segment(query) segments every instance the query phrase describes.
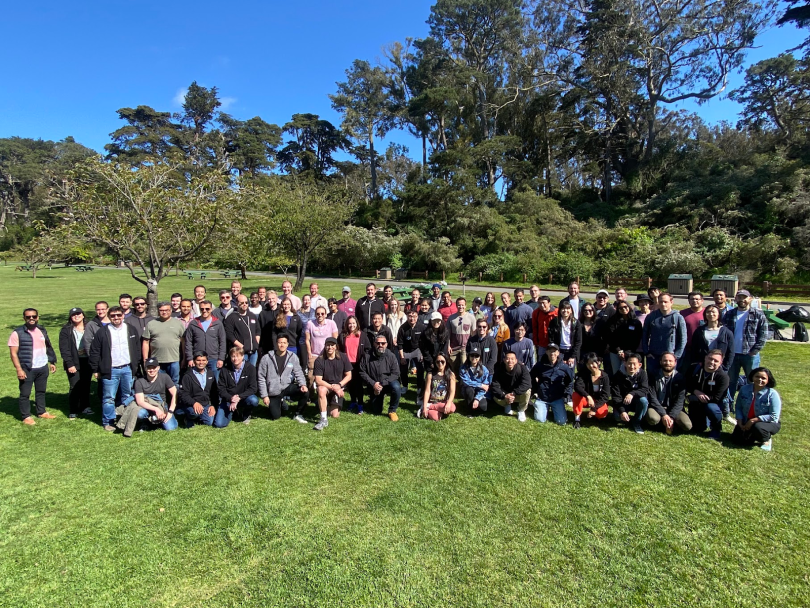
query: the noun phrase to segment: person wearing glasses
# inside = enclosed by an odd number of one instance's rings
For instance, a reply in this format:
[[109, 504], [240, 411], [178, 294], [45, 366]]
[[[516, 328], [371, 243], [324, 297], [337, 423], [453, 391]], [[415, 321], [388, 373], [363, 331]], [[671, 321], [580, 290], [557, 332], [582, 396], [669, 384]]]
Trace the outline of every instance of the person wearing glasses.
[[85, 329], [84, 314], [82, 308], [74, 308], [69, 311], [69, 320], [62, 328], [59, 335], [59, 347], [64, 369], [67, 374], [69, 383], [69, 420], [75, 420], [80, 413], [84, 415], [90, 415], [94, 413], [90, 406], [90, 399], [92, 372], [89, 363], [88, 353], [83, 347], [82, 343]]
[[239, 294], [237, 303], [238, 309], [236, 313], [230, 315], [224, 322], [228, 350], [234, 346], [242, 348], [246, 360], [255, 368], [258, 362], [258, 349], [261, 338], [261, 333], [257, 317], [249, 311], [249, 303], [247, 295]]
[[23, 423], [27, 425], [34, 425], [35, 421], [31, 415], [31, 403], [30, 396], [33, 388], [35, 392], [36, 416], [43, 419], [56, 418], [46, 411], [45, 396], [49, 374], [55, 373], [56, 354], [49, 340], [46, 329], [38, 323], [38, 310], [29, 307], [23, 311], [24, 324], [13, 331], [8, 341], [11, 360], [16, 370], [19, 383], [19, 406]]
[[497, 346], [498, 354], [497, 360], [501, 360], [501, 352], [504, 344], [511, 336], [511, 332], [504, 319], [504, 313], [503, 309], [497, 308], [492, 312], [492, 326], [488, 334], [494, 339]]
[[235, 311], [235, 307], [232, 301], [232, 293], [228, 290], [224, 289], [219, 291], [220, 306], [216, 310], [214, 314], [219, 319], [224, 322], [227, 317]]
[[487, 368], [490, 378], [494, 372], [495, 367], [497, 360], [497, 353], [498, 349], [495, 340], [489, 333], [489, 325], [486, 319], [481, 318], [476, 321], [476, 333], [467, 341], [466, 349], [468, 358], [474, 350], [477, 350], [481, 359], [481, 364]]
[[[112, 307], [108, 312], [110, 323], [104, 330], [97, 332], [89, 349], [89, 361], [92, 371], [100, 379], [102, 396], [102, 424], [105, 431], [115, 432], [116, 405], [128, 406], [134, 399], [133, 390], [133, 380], [140, 364], [142, 355], [141, 342], [134, 328], [130, 325], [123, 322], [123, 310], [119, 307]], [[170, 305], [166, 303], [164, 310], [167, 317], [171, 314]]]
[[417, 412], [418, 417], [423, 416], [438, 422], [443, 416], [447, 416], [456, 411], [454, 400], [456, 388], [456, 377], [448, 364], [448, 357], [443, 353], [439, 353], [434, 360], [432, 369], [427, 372], [421, 408]]
[[327, 318], [327, 309], [323, 306], [318, 306], [315, 311], [315, 316], [314, 320], [307, 324], [304, 331], [305, 335], [305, 343], [307, 351], [308, 371], [308, 381], [311, 386], [315, 380], [314, 371], [314, 364], [316, 359], [323, 353], [326, 340], [331, 337], [336, 340], [338, 336], [338, 329], [335, 323]]
[[538, 359], [542, 357], [549, 343], [548, 334], [548, 328], [551, 322], [558, 314], [558, 309], [552, 307], [550, 299], [547, 295], [539, 296], [537, 308], [533, 311], [531, 319], [531, 336], [533, 343], [536, 348], [536, 358]]
[[110, 321], [107, 317], [109, 306], [106, 301], [100, 301], [95, 304], [96, 315], [91, 321], [85, 325], [85, 331], [83, 339], [83, 345], [86, 351], [89, 351], [96, 333], [103, 327], [109, 325]]
[[192, 355], [199, 352], [207, 353], [207, 366], [217, 382], [226, 357], [226, 333], [223, 323], [213, 315], [213, 304], [208, 300], [203, 300], [199, 305], [200, 313], [199, 317], [193, 320], [186, 329], [184, 341], [185, 345], [186, 367], [191, 369], [195, 364]]
[[364, 355], [360, 367], [361, 378], [368, 388], [369, 396], [369, 408], [372, 413], [381, 414], [386, 394], [390, 395], [388, 414], [389, 418], [396, 423], [398, 419], [397, 411], [401, 394], [401, 386], [399, 380], [400, 369], [397, 357], [388, 347], [388, 339], [384, 336], [378, 335], [374, 342], [372, 350]]
[[138, 296], [133, 299], [133, 312], [127, 317], [125, 317], [125, 322], [136, 330], [139, 339], [141, 338], [145, 330], [146, 326], [150, 321], [154, 320], [154, 316], [147, 314], [147, 303], [145, 298]]

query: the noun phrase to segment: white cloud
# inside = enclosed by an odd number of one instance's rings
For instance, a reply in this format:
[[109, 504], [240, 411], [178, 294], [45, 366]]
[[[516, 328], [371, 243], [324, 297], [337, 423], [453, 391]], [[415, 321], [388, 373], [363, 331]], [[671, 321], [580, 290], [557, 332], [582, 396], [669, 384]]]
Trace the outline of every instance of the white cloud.
[[237, 98], [233, 97], [220, 97], [221, 107], [222, 110], [227, 110], [237, 102]]
[[176, 107], [182, 107], [183, 103], [185, 102], [185, 98], [188, 92], [188, 88], [181, 88], [176, 93], [172, 100]]

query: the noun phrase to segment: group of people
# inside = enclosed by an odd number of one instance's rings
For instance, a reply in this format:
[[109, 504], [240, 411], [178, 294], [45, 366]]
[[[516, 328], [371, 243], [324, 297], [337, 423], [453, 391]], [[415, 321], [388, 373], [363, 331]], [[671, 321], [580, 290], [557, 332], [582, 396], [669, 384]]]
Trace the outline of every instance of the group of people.
[[[158, 318], [147, 315], [147, 299], [122, 293], [116, 306], [97, 301], [94, 318], [88, 321], [82, 309], [72, 308], [57, 342], [69, 383], [69, 418], [91, 414], [91, 376], [98, 377], [103, 429], [131, 435], [141, 419], [170, 431], [178, 427], [178, 413], [186, 425], [203, 424], [223, 428], [235, 418], [248, 424], [261, 399], [273, 421], [289, 410], [296, 421], [307, 425], [304, 413], [310, 401], [316, 404], [320, 415], [314, 429], [322, 431], [347, 403], [350, 412], [382, 414], [388, 396], [387, 416], [396, 422], [400, 399], [412, 382], [416, 390], [417, 416], [437, 420], [454, 413], [459, 405], [469, 417], [487, 412], [492, 402], [523, 423], [530, 406], [536, 421], [567, 424], [571, 408], [574, 428], [580, 428], [583, 420], [607, 418], [611, 408], [614, 419], [643, 434], [643, 424], [667, 432], [698, 432], [719, 440], [723, 419], [733, 426], [732, 440], [770, 450], [773, 436], [780, 430], [781, 403], [772, 372], [759, 365], [768, 322], [745, 289], [738, 291], [732, 304], [722, 290], [715, 290], [708, 305], [699, 291], [688, 294], [688, 309], [675, 312], [671, 295], [652, 288], [630, 303], [626, 290], [599, 290], [593, 303], [582, 298], [576, 281], [556, 307], [537, 286], [500, 293], [500, 306], [491, 292], [468, 303], [435, 283], [426, 297], [415, 287], [406, 301], [397, 300], [390, 285], [379, 292], [373, 282], [356, 301], [347, 285], [340, 299], [321, 296], [316, 282], [301, 299], [292, 293], [292, 285], [285, 280], [280, 293], [264, 287], [245, 295], [238, 280], [229, 289], [218, 291], [219, 306], [209, 300], [204, 285], [195, 286], [193, 300], [177, 293], [157, 306]], [[35, 424], [30, 399], [33, 388], [38, 418], [53, 418], [44, 405], [48, 375], [55, 372], [56, 354], [35, 309], [24, 310], [24, 324], [13, 331], [7, 343], [20, 385], [20, 409], [24, 424]]]

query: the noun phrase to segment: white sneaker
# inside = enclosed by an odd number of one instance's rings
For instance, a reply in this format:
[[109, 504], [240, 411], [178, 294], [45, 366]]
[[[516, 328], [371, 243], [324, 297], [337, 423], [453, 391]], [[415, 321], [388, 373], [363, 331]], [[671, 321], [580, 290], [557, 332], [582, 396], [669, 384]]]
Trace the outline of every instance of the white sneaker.
[[308, 424], [308, 422], [299, 414], [294, 417], [294, 420], [299, 423], [304, 424]]
[[524, 411], [521, 411], [517, 413], [517, 418], [519, 422], [525, 422], [526, 420], [526, 415]]
[[504, 414], [508, 416], [514, 415], [513, 414], [513, 410], [512, 412], [511, 406], [505, 406], [504, 410]]
[[736, 426], [737, 422], [737, 421], [729, 412], [724, 418], [725, 421], [734, 426]]

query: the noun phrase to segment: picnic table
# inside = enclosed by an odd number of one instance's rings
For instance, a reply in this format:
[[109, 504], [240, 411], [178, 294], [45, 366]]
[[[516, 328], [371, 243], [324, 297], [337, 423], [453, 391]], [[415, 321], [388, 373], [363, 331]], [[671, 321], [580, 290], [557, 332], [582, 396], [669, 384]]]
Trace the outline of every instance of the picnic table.
[[15, 270], [23, 271], [27, 272], [32, 270], [32, 266], [30, 265], [22, 265], [16, 267]]
[[765, 314], [765, 315], [769, 323], [773, 324], [777, 329], [786, 329], [790, 327], [790, 323], [776, 316], [778, 310], [765, 309], [761, 311]]
[[220, 271], [221, 273], [225, 278], [241, 276], [241, 271], [233, 270], [223, 270], [225, 271]]
[[191, 280], [198, 276], [201, 280], [206, 278], [206, 272], [204, 271], [194, 272], [196, 271], [186, 271], [187, 278]]
[[75, 267], [76, 271], [81, 272], [93, 271], [93, 267], [89, 265], [78, 265], [76, 266]]

